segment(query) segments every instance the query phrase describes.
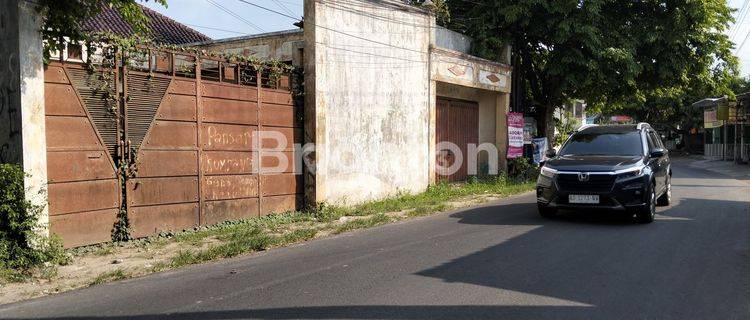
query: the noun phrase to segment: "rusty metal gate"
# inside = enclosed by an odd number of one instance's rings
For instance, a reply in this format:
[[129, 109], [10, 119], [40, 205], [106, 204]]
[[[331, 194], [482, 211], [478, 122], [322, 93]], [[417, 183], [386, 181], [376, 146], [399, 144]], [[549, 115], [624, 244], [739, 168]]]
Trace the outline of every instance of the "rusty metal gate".
[[[468, 157], [473, 155], [468, 155], [468, 145], [471, 144], [477, 145], [479, 132], [478, 123], [479, 119], [478, 106], [476, 102], [465, 101], [438, 97], [436, 101], [437, 103], [436, 118], [436, 137], [438, 143], [445, 142], [449, 142], [455, 144], [461, 155], [457, 155], [455, 151], [444, 148], [436, 152], [438, 166], [436, 169], [437, 181], [462, 181], [468, 179]], [[450, 170], [453, 165], [460, 160], [457, 170]]]
[[[292, 100], [289, 76], [275, 77], [268, 72], [254, 70], [252, 66], [178, 52], [143, 50], [142, 55], [127, 66], [116, 68], [109, 84], [117, 94], [109, 105], [106, 90], [102, 90], [102, 71], [92, 72], [83, 64], [68, 61], [49, 64], [45, 76], [49, 173], [50, 231], [62, 237], [67, 247], [109, 241], [120, 210], [127, 212], [130, 236], [141, 237], [169, 230], [180, 230], [222, 222], [299, 209], [303, 198], [301, 167], [293, 145], [302, 142], [301, 110]], [[286, 146], [271, 138], [259, 141], [264, 151], [273, 148], [279, 152], [262, 152], [252, 143], [257, 132], [270, 132], [286, 139]], [[289, 163], [280, 171], [263, 170], [281, 163]]]

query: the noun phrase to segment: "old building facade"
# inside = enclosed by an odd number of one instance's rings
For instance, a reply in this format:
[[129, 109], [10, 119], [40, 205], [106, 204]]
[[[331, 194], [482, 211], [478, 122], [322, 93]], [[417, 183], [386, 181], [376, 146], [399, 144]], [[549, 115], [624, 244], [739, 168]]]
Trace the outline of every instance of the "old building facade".
[[[495, 173], [506, 168], [507, 118], [511, 75], [507, 53], [503, 61], [489, 61], [471, 55], [471, 38], [437, 26], [432, 12], [393, 0], [352, 0], [334, 3], [327, 0], [306, 0], [304, 29], [210, 41], [187, 31], [180, 33], [200, 48], [285, 61], [304, 70], [304, 103], [295, 102], [287, 77], [273, 82], [263, 70], [219, 58], [169, 51], [148, 50], [143, 61], [117, 69], [112, 85], [117, 88], [119, 116], [112, 120], [83, 65], [89, 52], [72, 55], [64, 50], [51, 65], [43, 66], [38, 25], [25, 1], [10, 6], [21, 13], [13, 28], [2, 30], [2, 37], [14, 45], [8, 55], [21, 54], [23, 59], [10, 61], [18, 72], [0, 76], [0, 87], [8, 98], [0, 101], [0, 120], [10, 123], [2, 137], [4, 161], [22, 163], [31, 175], [28, 185], [48, 191], [49, 209], [42, 217], [52, 233], [60, 235], [69, 247], [106, 241], [123, 212], [131, 223], [131, 236], [140, 237], [170, 230], [179, 230], [226, 221], [301, 209], [306, 202], [352, 205], [401, 193], [417, 193], [440, 181], [459, 181], [473, 175]], [[282, 157], [264, 154], [267, 143], [253, 144], [252, 136], [258, 132], [270, 132], [287, 139], [286, 145], [267, 145]], [[278, 172], [264, 171], [263, 166], [280, 162], [292, 165]], [[119, 169], [124, 162], [138, 167], [137, 173], [125, 176]], [[90, 201], [77, 200], [83, 193]]]

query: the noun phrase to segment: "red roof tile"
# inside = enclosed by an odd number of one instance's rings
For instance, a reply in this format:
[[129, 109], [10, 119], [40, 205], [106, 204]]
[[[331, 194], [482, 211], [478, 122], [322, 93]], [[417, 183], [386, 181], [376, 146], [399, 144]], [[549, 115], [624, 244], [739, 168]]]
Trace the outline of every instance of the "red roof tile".
[[[146, 7], [141, 6], [145, 14], [148, 18], [153, 40], [160, 43], [169, 44], [183, 44], [196, 42], [209, 41], [211, 38], [174, 20]], [[123, 37], [127, 37], [133, 35], [133, 29], [122, 17], [118, 12], [111, 8], [106, 7], [96, 16], [90, 19], [84, 23], [84, 28], [91, 32], [110, 32]]]

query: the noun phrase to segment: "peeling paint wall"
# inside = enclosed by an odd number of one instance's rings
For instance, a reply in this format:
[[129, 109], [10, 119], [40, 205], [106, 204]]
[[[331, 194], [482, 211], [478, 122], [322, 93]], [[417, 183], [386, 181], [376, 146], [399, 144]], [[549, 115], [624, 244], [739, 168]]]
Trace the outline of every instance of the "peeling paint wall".
[[46, 226], [48, 222], [46, 194], [47, 171], [44, 92], [44, 70], [42, 55], [42, 41], [40, 33], [40, 17], [29, 1], [9, 0], [0, 3], [0, 64], [0, 130], [0, 163], [13, 163], [22, 164], [25, 172], [29, 175], [25, 180], [26, 198], [33, 203], [44, 207], [39, 222]]
[[276, 59], [282, 61], [291, 61], [294, 66], [302, 66], [302, 48], [304, 47], [303, 30], [290, 30], [284, 31], [241, 37], [230, 38], [194, 44], [197, 47], [211, 51], [221, 52], [251, 56], [263, 59]]
[[307, 52], [305, 56], [313, 62], [306, 64], [307, 81], [314, 81], [314, 85], [307, 84], [308, 104], [313, 102], [316, 125], [316, 200], [342, 204], [353, 204], [389, 196], [401, 192], [420, 192], [425, 190], [429, 183], [430, 142], [429, 144], [431, 97], [435, 93], [431, 91], [429, 69], [429, 49], [434, 18], [425, 11], [394, 1], [351, 0], [346, 2], [306, 1], [305, 48], [315, 47], [314, 52]]
[[434, 47], [431, 54], [432, 66], [432, 76], [433, 80], [469, 87], [471, 87], [507, 93], [511, 91], [511, 68], [509, 65], [479, 58], [456, 51], [438, 47]]

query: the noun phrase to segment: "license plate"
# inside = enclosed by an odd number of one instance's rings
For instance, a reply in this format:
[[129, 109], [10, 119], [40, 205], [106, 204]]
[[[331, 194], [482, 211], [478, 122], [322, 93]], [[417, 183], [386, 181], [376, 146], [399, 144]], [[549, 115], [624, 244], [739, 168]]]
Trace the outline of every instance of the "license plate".
[[599, 199], [599, 195], [569, 195], [569, 203], [586, 204], [599, 204], [600, 200]]

